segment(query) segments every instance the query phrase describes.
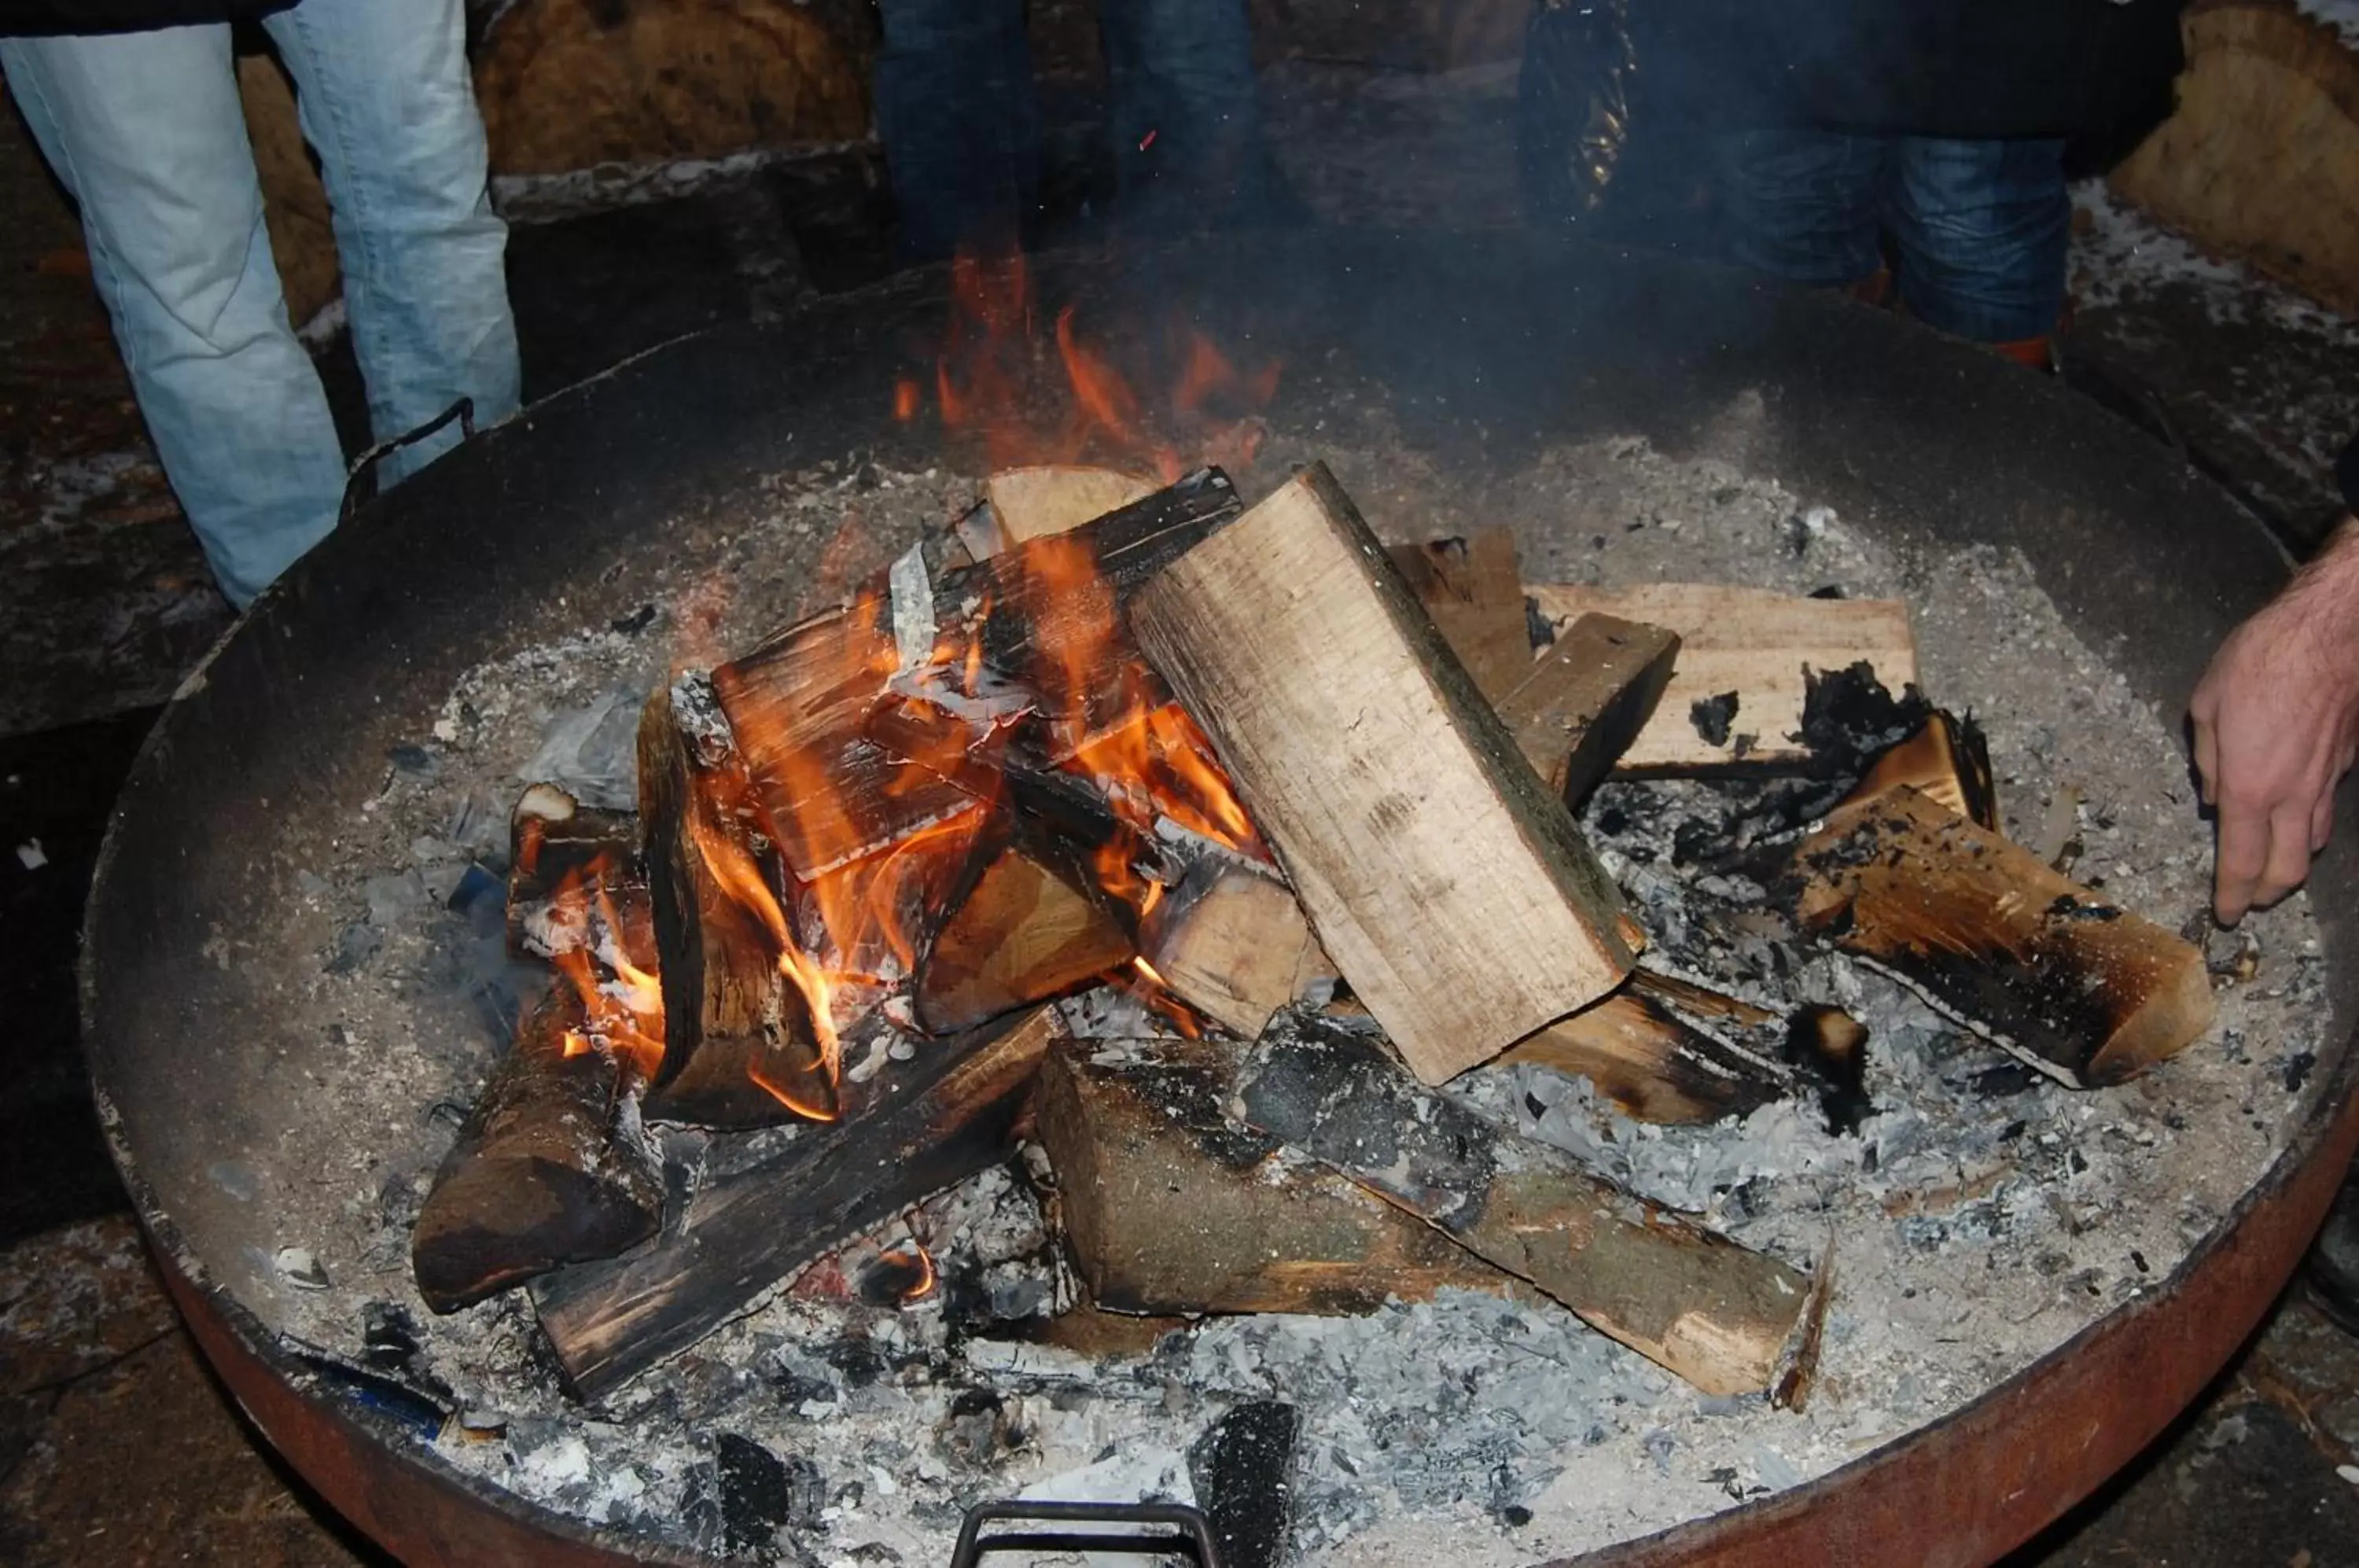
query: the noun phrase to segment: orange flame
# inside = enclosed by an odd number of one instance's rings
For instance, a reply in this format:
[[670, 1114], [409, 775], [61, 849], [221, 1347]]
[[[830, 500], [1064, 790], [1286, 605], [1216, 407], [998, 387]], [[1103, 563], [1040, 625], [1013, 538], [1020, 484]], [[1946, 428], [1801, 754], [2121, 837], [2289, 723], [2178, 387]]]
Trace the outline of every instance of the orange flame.
[[[1118, 370], [1113, 354], [1084, 340], [1072, 304], [1056, 312], [1053, 333], [1062, 384], [1041, 373], [1050, 363], [1032, 338], [1038, 314], [1026, 259], [1019, 251], [992, 256], [964, 249], [951, 267], [952, 317], [933, 376], [935, 397], [945, 426], [980, 434], [992, 467], [1082, 460], [1095, 445], [1107, 460], [1154, 470], [1169, 481], [1206, 462], [1249, 465], [1261, 441], [1256, 414], [1276, 397], [1281, 368], [1277, 361], [1243, 372], [1207, 335], [1183, 320], [1167, 335], [1162, 353], [1173, 368], [1162, 419], [1151, 419], [1132, 377]], [[893, 395], [896, 419], [914, 419], [922, 391], [916, 376], [897, 378]], [[1160, 436], [1149, 427], [1169, 424]]]
[[[823, 1071], [831, 1083], [840, 1081], [840, 1044], [834, 1022], [831, 983], [827, 973], [805, 953], [796, 940], [784, 910], [746, 847], [715, 827], [701, 811], [687, 813], [690, 835], [705, 866], [725, 894], [759, 921], [776, 950], [778, 969], [803, 996]], [[756, 1076], [757, 1084], [799, 1114], [811, 1113], [783, 1089]]]
[[601, 855], [586, 866], [568, 874], [551, 898], [551, 918], [581, 930], [585, 940], [568, 945], [552, 960], [561, 978], [573, 987], [583, 1007], [583, 1028], [566, 1032], [562, 1052], [568, 1059], [596, 1050], [614, 1054], [642, 1080], [652, 1079], [661, 1065], [664, 1049], [664, 1012], [659, 983], [653, 975], [634, 964], [626, 952], [626, 927], [616, 909], [611, 891], [617, 869], [611, 856]]

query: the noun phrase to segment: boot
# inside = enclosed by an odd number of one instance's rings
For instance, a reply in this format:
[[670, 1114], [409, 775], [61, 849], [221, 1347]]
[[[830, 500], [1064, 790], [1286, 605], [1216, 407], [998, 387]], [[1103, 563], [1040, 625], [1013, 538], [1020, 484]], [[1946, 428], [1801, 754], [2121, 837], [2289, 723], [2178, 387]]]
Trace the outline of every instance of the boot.
[[2306, 1263], [2305, 1277], [2310, 1297], [2321, 1312], [2349, 1334], [2359, 1334], [2359, 1168], [2354, 1168], [2341, 1188]]

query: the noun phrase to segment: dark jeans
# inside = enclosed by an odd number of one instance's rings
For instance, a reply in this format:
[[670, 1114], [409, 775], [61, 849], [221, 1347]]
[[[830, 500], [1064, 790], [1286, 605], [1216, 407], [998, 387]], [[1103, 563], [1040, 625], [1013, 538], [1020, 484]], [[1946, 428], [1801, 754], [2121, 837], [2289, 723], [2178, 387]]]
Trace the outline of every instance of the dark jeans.
[[[1038, 129], [1022, 0], [882, 0], [883, 44], [875, 78], [876, 116], [900, 218], [902, 252], [913, 261], [947, 256], [962, 239], [991, 245], [1012, 241], [1030, 223], [1037, 206]], [[1262, 200], [1265, 175], [1245, 0], [1102, 0], [1101, 30], [1111, 85], [1109, 129], [1120, 197], [1136, 208], [1209, 204], [1220, 219]]]
[[1900, 299], [1910, 313], [1955, 336], [1992, 343], [2037, 339], [2057, 329], [2064, 302], [2070, 213], [2060, 140], [1964, 140], [1781, 129], [1738, 133], [1722, 144], [1723, 196], [1734, 258], [1744, 266], [1802, 284], [1827, 287], [1851, 286], [1873, 277], [1881, 264], [1880, 235], [1889, 234], [1896, 250]]

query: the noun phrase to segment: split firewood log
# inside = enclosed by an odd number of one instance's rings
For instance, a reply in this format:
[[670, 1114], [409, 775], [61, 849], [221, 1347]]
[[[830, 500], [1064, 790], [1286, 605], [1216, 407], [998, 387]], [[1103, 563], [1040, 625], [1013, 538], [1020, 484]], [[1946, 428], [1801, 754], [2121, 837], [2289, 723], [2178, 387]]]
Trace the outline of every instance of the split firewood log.
[[1008, 1157], [1028, 1108], [1038, 1067], [1060, 1032], [1052, 1009], [1042, 1008], [961, 1041], [925, 1046], [908, 1062], [887, 1062], [839, 1124], [804, 1128], [776, 1158], [702, 1187], [653, 1244], [627, 1256], [544, 1276], [531, 1288], [535, 1310], [571, 1394], [592, 1400], [722, 1326], [773, 1286], [834, 1247], [901, 1210]]
[[411, 1267], [422, 1300], [437, 1313], [456, 1311], [564, 1264], [610, 1258], [656, 1234], [665, 1196], [660, 1155], [639, 1125], [637, 1070], [625, 1056], [589, 1040], [582, 996], [571, 984], [560, 981], [526, 1017], [508, 1052], [497, 1064], [440, 1166], [412, 1233]]
[[1141, 924], [1139, 950], [1155, 980], [1190, 1007], [1246, 1040], [1257, 1037], [1274, 1012], [1308, 993], [1313, 983], [1334, 975], [1292, 892], [1271, 868], [1215, 851], [1199, 855], [1148, 912]]
[[956, 525], [957, 535], [974, 561], [986, 560], [1027, 540], [1070, 532], [1155, 493], [1154, 482], [1112, 469], [1068, 464], [1042, 464], [999, 470], [987, 478], [982, 502]]
[[1528, 1063], [1589, 1078], [1598, 1093], [1635, 1120], [1664, 1124], [1701, 1124], [1745, 1114], [1782, 1096], [1787, 1087], [1781, 1076], [1758, 1059], [1732, 1048], [1683, 1020], [1660, 999], [1634, 990], [1618, 993], [1516, 1043], [1499, 1060], [1506, 1063]]
[[2212, 1021], [2214, 1003], [2201, 949], [2066, 878], [2028, 852], [1937, 804], [1911, 786], [1901, 785], [1841, 808], [1794, 850], [1777, 893], [1802, 928], [1889, 973], [1973, 1029], [2071, 1083], [2094, 1085], [2119, 1083], [2191, 1043]]
[[1575, 811], [1632, 746], [1653, 715], [1672, 677], [1681, 641], [1674, 632], [1600, 614], [1577, 615], [1538, 660], [1527, 660], [1519, 678], [1495, 699], [1501, 719], [1516, 735], [1519, 748], [1555, 793]]
[[633, 814], [582, 806], [571, 794], [552, 784], [534, 783], [523, 792], [512, 812], [506, 903], [506, 945], [511, 957], [551, 958], [579, 944], [586, 935], [592, 882], [625, 928], [625, 947], [640, 955], [653, 954], [651, 899], [644, 870], [637, 858], [638, 821]]
[[1714, 1396], [1770, 1390], [1799, 1342], [1811, 1295], [1810, 1279], [1776, 1259], [1732, 1243], [1683, 1215], [1656, 1208], [1587, 1173], [1558, 1150], [1504, 1131], [1449, 1096], [1420, 1086], [1396, 1068], [1375, 1040], [1322, 1018], [1282, 1014], [1250, 1053], [1237, 1089], [1245, 1121], [1324, 1161], [1495, 1265], [1532, 1282], [1594, 1327]]
[[1331, 958], [1421, 1078], [1440, 1083], [1614, 988], [1632, 962], [1619, 929], [1621, 903], [1561, 803], [1549, 795], [1333, 478], [1316, 463], [1165, 570], [1132, 601], [1133, 637], [1209, 737]]
[[1074, 1263], [1098, 1308], [1133, 1313], [1282, 1312], [1343, 1314], [1370, 1312], [1388, 1299], [1424, 1300], [1442, 1287], [1508, 1292], [1518, 1283], [1324, 1166], [1284, 1158], [1278, 1139], [1230, 1122], [1220, 1108], [1234, 1075], [1234, 1049], [1210, 1042], [1146, 1041], [1110, 1046], [1094, 1040], [1060, 1046], [1044, 1066], [1036, 1132], [1058, 1177], [1058, 1211]]

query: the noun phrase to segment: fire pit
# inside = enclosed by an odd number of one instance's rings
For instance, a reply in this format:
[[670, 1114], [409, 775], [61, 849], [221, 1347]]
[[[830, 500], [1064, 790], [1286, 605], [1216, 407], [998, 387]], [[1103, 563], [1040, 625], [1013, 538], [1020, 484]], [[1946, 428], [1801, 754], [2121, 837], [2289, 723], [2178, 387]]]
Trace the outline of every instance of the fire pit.
[[[892, 1549], [855, 1528], [905, 1486], [922, 1491], [935, 1432], [899, 1437], [912, 1474], [896, 1475], [890, 1411], [852, 1398], [861, 1373], [804, 1354], [780, 1322], [732, 1327], [673, 1390], [584, 1417], [546, 1406], [432, 1410], [406, 1377], [435, 1328], [335, 1293], [381, 1268], [370, 1242], [415, 1195], [405, 1150], [438, 1145], [388, 1116], [421, 1116], [481, 1072], [484, 975], [413, 939], [441, 915], [403, 911], [465, 900], [430, 869], [481, 829], [419, 826], [419, 805], [505, 746], [581, 740], [677, 656], [713, 661], [898, 553], [960, 489], [924, 419], [896, 419], [918, 348], [938, 337], [938, 278], [827, 302], [773, 332], [671, 346], [524, 418], [396, 495], [307, 565], [190, 686], [135, 777], [109, 850], [91, 931], [92, 1045], [119, 1154], [186, 1310], [247, 1408], [330, 1497], [405, 1555], [422, 1561], [692, 1560], [695, 1543], [747, 1545], [753, 1529], [728, 1516], [772, 1490], [783, 1518], [842, 1525], [832, 1546]], [[1134, 270], [1068, 259], [1041, 291], [1108, 318], [1174, 301], [1288, 368], [1269, 416], [1272, 457], [1331, 457], [1397, 538], [1460, 530], [1484, 504], [1513, 507], [1529, 561], [1555, 580], [1670, 574], [1907, 594], [1919, 604], [1933, 686], [1945, 668], [1976, 689], [2027, 811], [2061, 784], [2040, 747], [2114, 771], [2122, 822], [2092, 800], [2090, 855], [2104, 875], [2175, 924], [2201, 882], [2200, 833], [2165, 812], [2171, 714], [2212, 642], [2267, 591], [2274, 554], [2223, 502], [2095, 412], [2003, 366], [1829, 299], [1759, 293], [1729, 277], [1577, 252], [1322, 235], [1156, 257]], [[1908, 1319], [1908, 1334], [1989, 1336], [1987, 1359], [1929, 1358], [1919, 1388], [1896, 1393], [1894, 1324], [1843, 1323], [1840, 1294], [1827, 1374], [1891, 1396], [1802, 1434], [1767, 1410], [1701, 1408], [1586, 1343], [1544, 1334], [1519, 1349], [1556, 1403], [1589, 1399], [1613, 1412], [1564, 1433], [1527, 1427], [1525, 1445], [1402, 1508], [1367, 1506], [1333, 1466], [1369, 1464], [1391, 1441], [1373, 1420], [1324, 1444], [1297, 1502], [1300, 1546], [1336, 1560], [1812, 1561], [1852, 1552], [1973, 1563], [2023, 1539], [2139, 1447], [2190, 1396], [2256, 1318], [2294, 1260], [2347, 1154], [2346, 986], [2335, 968], [2350, 866], [2323, 866], [2311, 905], [2263, 926], [2249, 1036], [2117, 1094], [2071, 1105], [2025, 1084], [2021, 1111], [1990, 1118], [1951, 1192], [1896, 1191], [1884, 1212], [1942, 1293], [2010, 1221], [2002, 1144], [2152, 1182], [2190, 1159], [2183, 1213], [2046, 1214], [2020, 1264], [2071, 1298], [2029, 1365], [2007, 1302], [1919, 1311], [1864, 1291]], [[1275, 1368], [1319, 1358], [1311, 1343], [1210, 1329], [1169, 1348], [1121, 1353], [1131, 1405], [1147, 1370], [1176, 1457], [1211, 1426], [1242, 1443]], [[1802, 1215], [1745, 1215], [1753, 1175], [1790, 1175], [1816, 1146], [1714, 1146], [1725, 1170], [1659, 1158], [1646, 1141], [1586, 1153], [1733, 1225], [1816, 1252]], [[990, 1430], [1013, 1402], [1042, 1446], [1085, 1442], [1056, 1422], [1090, 1404], [1091, 1359], [983, 1338], [962, 1353], [979, 1398], [948, 1415]], [[716, 1431], [705, 1491], [656, 1456], [642, 1474], [611, 1459], [609, 1442], [750, 1410], [749, 1378], [769, 1414], [843, 1450], [843, 1473]], [[1531, 1450], [1533, 1432], [1632, 1475], [1625, 1519], [1569, 1513], [1547, 1488], [1561, 1455]], [[1406, 1316], [1339, 1332], [1332, 1355], [1367, 1362], [1358, 1398], [1456, 1420], [1412, 1363], [1387, 1388], [1375, 1371]], [[2082, 691], [2025, 693], [2020, 722], [1994, 690], [1995, 648], [2047, 649], [2027, 670]], [[973, 1191], [963, 1223], [1022, 1231], [997, 1187]], [[913, 1317], [865, 1342], [920, 1354], [938, 1332]], [[1451, 1364], [1467, 1396], [1516, 1397], [1493, 1367]], [[2119, 733], [2112, 743], [2031, 734], [2031, 714]], [[1540, 1096], [1523, 1108], [1541, 1138], [1577, 1125]]]

